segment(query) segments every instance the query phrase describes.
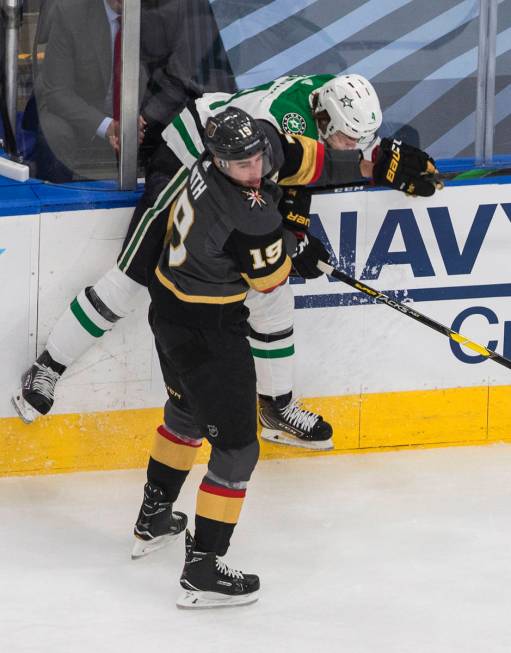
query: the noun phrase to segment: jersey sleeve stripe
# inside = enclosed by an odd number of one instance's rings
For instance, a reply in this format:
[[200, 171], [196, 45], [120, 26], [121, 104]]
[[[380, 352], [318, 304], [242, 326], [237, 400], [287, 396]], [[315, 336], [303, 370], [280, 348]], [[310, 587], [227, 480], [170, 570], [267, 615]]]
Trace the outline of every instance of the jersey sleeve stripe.
[[291, 269], [291, 260], [287, 255], [282, 265], [275, 271], [269, 275], [255, 278], [250, 278], [245, 272], [240, 274], [250, 287], [259, 292], [266, 292], [276, 287], [286, 280]]
[[245, 292], [239, 294], [228, 296], [215, 296], [193, 295], [187, 294], [179, 290], [170, 280], [165, 277], [159, 268], [156, 268], [155, 274], [159, 281], [179, 299], [182, 301], [191, 303], [214, 304], [226, 304], [245, 301], [247, 293]]
[[174, 119], [173, 123], [179, 135], [185, 144], [189, 152], [195, 159], [199, 158], [200, 154], [198, 150], [195, 145], [191, 136], [188, 132], [182, 117], [183, 116], [179, 115]]
[[162, 137], [169, 147], [181, 161], [185, 164], [187, 168], [191, 168], [195, 162], [200, 156], [204, 150], [202, 139], [193, 116], [189, 109], [185, 108], [179, 115], [175, 117], [168, 127], [162, 133]]
[[[293, 136], [293, 138], [299, 141], [302, 147], [303, 151], [301, 164], [297, 172], [292, 176], [279, 179], [279, 184], [288, 185], [308, 185], [315, 177], [317, 178], [321, 174], [322, 162], [324, 155], [324, 149], [321, 144], [307, 137]], [[323, 149], [320, 155], [320, 147]]]
[[195, 111], [195, 116], [188, 108], [184, 108], [179, 116], [186, 131], [186, 134], [191, 141], [190, 153], [194, 154], [194, 151], [197, 152], [196, 157], [197, 159], [204, 151], [204, 147], [200, 131], [199, 133], [198, 125], [200, 125], [200, 119]]
[[311, 184], [315, 183], [321, 175], [323, 168], [325, 153], [325, 146], [321, 143], [317, 143], [316, 159], [316, 163], [314, 173], [312, 179], [307, 183]]
[[187, 169], [191, 169], [198, 157], [196, 155], [192, 155], [189, 150], [187, 144], [178, 130], [175, 123], [177, 119], [176, 117], [173, 122], [162, 132], [162, 137], [167, 145], [181, 162], [185, 165]]

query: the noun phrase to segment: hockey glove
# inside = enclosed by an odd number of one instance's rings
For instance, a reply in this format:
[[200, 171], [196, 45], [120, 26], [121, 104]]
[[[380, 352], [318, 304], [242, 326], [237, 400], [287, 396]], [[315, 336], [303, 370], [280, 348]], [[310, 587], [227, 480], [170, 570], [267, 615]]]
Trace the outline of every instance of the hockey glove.
[[317, 278], [323, 274], [318, 268], [317, 264], [319, 260], [329, 262], [329, 254], [319, 239], [310, 234], [306, 234], [298, 241], [296, 249], [291, 258], [292, 265], [297, 274], [305, 279]]
[[439, 187], [436, 177], [438, 173], [435, 162], [426, 152], [395, 139], [383, 138], [380, 144], [373, 152], [373, 179], [376, 184], [397, 189], [409, 195], [416, 195], [426, 197], [433, 195], [438, 186]]
[[278, 207], [283, 219], [283, 226], [293, 231], [306, 232], [310, 225], [310, 215], [311, 195], [310, 191], [302, 187], [287, 187], [283, 189], [283, 195], [279, 203]]

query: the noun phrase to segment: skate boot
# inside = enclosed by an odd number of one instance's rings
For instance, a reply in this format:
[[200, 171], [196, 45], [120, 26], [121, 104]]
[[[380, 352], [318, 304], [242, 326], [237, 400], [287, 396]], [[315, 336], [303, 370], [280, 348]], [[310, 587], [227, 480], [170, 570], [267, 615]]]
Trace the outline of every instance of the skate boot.
[[131, 555], [132, 559], [137, 559], [159, 549], [176, 540], [178, 535], [187, 527], [187, 516], [181, 512], [173, 512], [171, 503], [167, 498], [163, 490], [147, 481], [144, 487], [144, 497], [137, 521], [134, 528], [135, 542]]
[[185, 591], [177, 601], [177, 606], [181, 608], [203, 608], [226, 607], [247, 604], [257, 601], [260, 585], [258, 576], [244, 573], [230, 568], [214, 553], [199, 552], [194, 550], [195, 542], [187, 529], [185, 542], [186, 550], [185, 563], [180, 582]]
[[304, 409], [296, 400], [292, 400], [291, 393], [275, 398], [259, 395], [259, 419], [262, 426], [261, 437], [266, 440], [276, 443], [316, 450], [333, 450], [332, 427], [320, 415]]
[[16, 411], [24, 423], [29, 424], [39, 417], [48, 413], [52, 408], [54, 401], [55, 386], [66, 368], [52, 359], [49, 353], [45, 349], [35, 362], [21, 377], [21, 388], [12, 396], [11, 401]]

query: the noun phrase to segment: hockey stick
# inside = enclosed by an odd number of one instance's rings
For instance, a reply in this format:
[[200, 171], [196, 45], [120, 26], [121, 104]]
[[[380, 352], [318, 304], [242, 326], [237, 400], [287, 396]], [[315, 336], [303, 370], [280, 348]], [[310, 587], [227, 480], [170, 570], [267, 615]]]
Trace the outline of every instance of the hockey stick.
[[433, 180], [441, 187], [443, 187], [445, 181], [455, 181], [471, 179], [480, 179], [489, 177], [493, 177], [511, 175], [511, 168], [509, 167], [486, 168], [482, 167], [476, 167], [467, 170], [455, 172], [444, 172], [438, 171], [432, 175]]
[[322, 261], [318, 261], [318, 267], [322, 272], [343, 282], [371, 297], [376, 301], [383, 303], [409, 317], [431, 328], [439, 333], [485, 357], [489, 358], [511, 370], [511, 360], [467, 338], [438, 322], [415, 310], [409, 306], [391, 299], [390, 297], [364, 284], [360, 281], [351, 277], [342, 271]]
[[[446, 181], [454, 181], [473, 180], [498, 177], [511, 175], [511, 167], [489, 168], [477, 167], [462, 171], [452, 172], [437, 172], [429, 178], [436, 183], [437, 190], [441, 190], [444, 186]], [[369, 179], [361, 179], [360, 181], [339, 185], [334, 185], [315, 188], [313, 190], [315, 194], [328, 193], [340, 193], [379, 187], [379, 186]]]
[[454, 181], [470, 179], [478, 179], [490, 177], [494, 177], [511, 175], [511, 167], [484, 168], [480, 167], [476, 167], [464, 171], [439, 173], [437, 178], [441, 181]]

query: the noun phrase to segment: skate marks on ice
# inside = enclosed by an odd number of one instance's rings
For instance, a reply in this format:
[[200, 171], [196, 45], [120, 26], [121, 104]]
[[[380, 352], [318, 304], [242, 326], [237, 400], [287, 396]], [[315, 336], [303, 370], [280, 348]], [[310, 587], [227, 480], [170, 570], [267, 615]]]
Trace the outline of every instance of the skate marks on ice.
[[[120, 650], [124, 653], [170, 646], [203, 653], [228, 647], [249, 652], [291, 650], [307, 653], [320, 644], [323, 651], [434, 653], [508, 653], [511, 636], [509, 613], [511, 606], [511, 445], [498, 445], [261, 462], [257, 468], [225, 563], [236, 569], [251, 569], [262, 578], [257, 603], [227, 610], [177, 610], [176, 601], [182, 592], [178, 582], [184, 562], [184, 540], [135, 562], [130, 559], [134, 525], [145, 479], [143, 470], [0, 479], [0, 515], [4, 536], [0, 541], [0, 576], [4, 590], [0, 618], [2, 650], [17, 653], [84, 653]], [[193, 520], [196, 489], [205, 469], [199, 465], [191, 474], [176, 505]]]

